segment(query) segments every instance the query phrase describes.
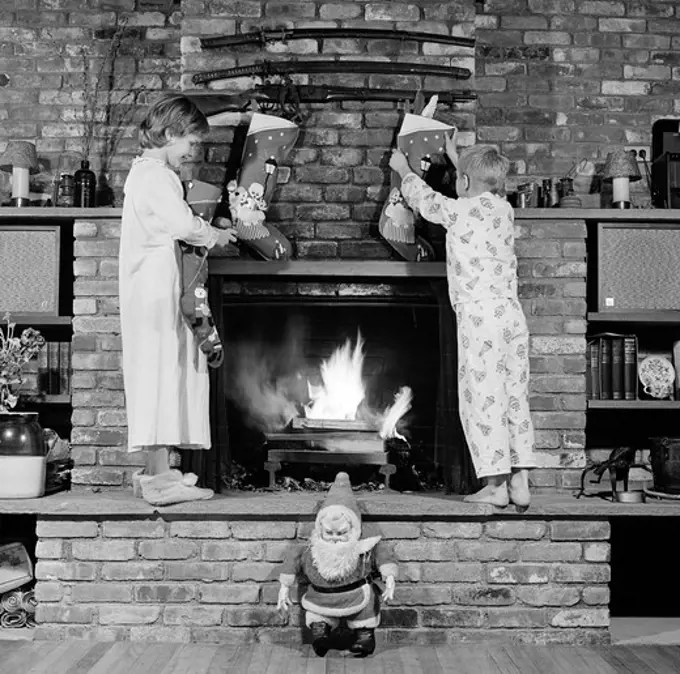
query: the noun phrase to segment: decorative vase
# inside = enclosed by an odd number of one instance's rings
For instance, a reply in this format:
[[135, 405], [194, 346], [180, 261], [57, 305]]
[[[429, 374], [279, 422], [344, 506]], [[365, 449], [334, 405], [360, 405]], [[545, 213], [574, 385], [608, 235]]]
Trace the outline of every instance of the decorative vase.
[[46, 467], [46, 448], [44, 432], [39, 423], [37, 412], [0, 412], [0, 499], [35, 498], [44, 495]]

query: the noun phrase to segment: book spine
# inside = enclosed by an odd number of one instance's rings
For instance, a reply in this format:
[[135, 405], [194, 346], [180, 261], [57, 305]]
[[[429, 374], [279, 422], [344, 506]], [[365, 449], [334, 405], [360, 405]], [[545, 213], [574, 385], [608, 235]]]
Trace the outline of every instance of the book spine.
[[59, 342], [48, 342], [46, 346], [48, 350], [48, 369], [49, 373], [48, 380], [48, 385], [47, 394], [56, 394], [60, 393], [59, 386]]
[[59, 342], [59, 393], [64, 394], [70, 394], [70, 385], [71, 355], [70, 342]]
[[624, 396], [624, 341], [623, 337], [616, 337], [611, 339], [611, 365], [612, 375], [611, 379], [612, 383], [611, 391], [613, 400], [623, 400]]
[[601, 400], [612, 400], [612, 339], [604, 337], [600, 339], [600, 384]]
[[599, 340], [593, 340], [591, 343], [590, 362], [591, 376], [591, 398], [596, 400], [601, 398], [600, 377], [600, 344]]
[[633, 335], [628, 335], [624, 337], [624, 400], [637, 400], [637, 338]]

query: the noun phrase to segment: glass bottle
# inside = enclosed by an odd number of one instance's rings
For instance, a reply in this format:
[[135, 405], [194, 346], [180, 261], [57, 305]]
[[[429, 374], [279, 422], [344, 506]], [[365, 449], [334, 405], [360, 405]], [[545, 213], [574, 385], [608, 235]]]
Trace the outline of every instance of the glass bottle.
[[96, 182], [96, 177], [93, 171], [90, 170], [88, 160], [82, 160], [80, 169], [75, 172], [75, 200], [75, 207], [91, 208], [95, 206]]
[[74, 207], [74, 195], [75, 191], [74, 186], [74, 179], [73, 175], [66, 173], [62, 173], [59, 181], [56, 206], [61, 207]]

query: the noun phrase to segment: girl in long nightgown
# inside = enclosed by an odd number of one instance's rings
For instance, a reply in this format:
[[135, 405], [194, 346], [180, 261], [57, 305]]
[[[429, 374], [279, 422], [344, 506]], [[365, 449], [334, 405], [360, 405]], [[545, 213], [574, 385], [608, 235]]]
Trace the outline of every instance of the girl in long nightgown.
[[234, 229], [218, 229], [192, 213], [184, 198], [183, 186], [176, 172], [181, 164], [192, 159], [208, 130], [207, 119], [188, 98], [180, 95], [165, 96], [150, 108], [140, 128], [141, 155], [134, 160], [125, 184], [119, 259], [119, 282], [124, 384], [128, 427], [128, 452], [147, 451], [147, 465], [138, 482], [144, 499], [159, 504], [212, 497], [212, 491], [196, 488], [194, 475], [185, 476], [169, 467], [169, 448], [208, 450], [211, 445], [209, 418], [209, 381], [206, 358], [180, 311], [180, 277], [177, 257], [179, 240], [198, 246], [226, 245], [236, 239]]

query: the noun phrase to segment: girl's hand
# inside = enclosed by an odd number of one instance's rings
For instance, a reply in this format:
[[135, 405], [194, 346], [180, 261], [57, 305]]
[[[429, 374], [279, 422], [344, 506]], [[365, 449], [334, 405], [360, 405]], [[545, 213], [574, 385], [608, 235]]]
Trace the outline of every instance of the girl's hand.
[[230, 227], [228, 228], [219, 230], [218, 239], [216, 245], [221, 246], [225, 246], [231, 243], [235, 243], [238, 239], [236, 230]]
[[215, 227], [221, 229], [226, 229], [232, 227], [232, 223], [230, 219], [225, 217], [220, 217], [215, 218], [211, 224]]
[[395, 172], [399, 174], [402, 178], [411, 171], [407, 158], [402, 151], [398, 149], [394, 149], [390, 158], [389, 165]]
[[445, 147], [446, 153], [448, 157], [454, 166], [457, 166], [458, 161], [457, 142], [458, 129], [454, 127], [450, 135], [445, 137]]

